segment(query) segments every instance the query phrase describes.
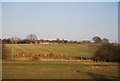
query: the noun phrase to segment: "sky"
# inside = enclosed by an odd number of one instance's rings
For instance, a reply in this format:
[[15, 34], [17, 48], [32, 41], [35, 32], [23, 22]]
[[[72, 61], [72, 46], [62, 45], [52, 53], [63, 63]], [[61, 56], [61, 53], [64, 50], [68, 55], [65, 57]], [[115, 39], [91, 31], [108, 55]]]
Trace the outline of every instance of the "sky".
[[109, 42], [117, 42], [118, 40], [118, 3], [116, 2], [3, 2], [2, 5], [2, 38], [18, 37], [23, 39], [27, 37], [26, 36], [30, 34], [34, 34], [36, 35], [38, 39], [58, 39], [56, 38], [71, 40], [75, 40], [79, 41], [84, 40], [91, 40], [94, 36], [98, 36], [102, 38], [107, 38], [111, 41]]

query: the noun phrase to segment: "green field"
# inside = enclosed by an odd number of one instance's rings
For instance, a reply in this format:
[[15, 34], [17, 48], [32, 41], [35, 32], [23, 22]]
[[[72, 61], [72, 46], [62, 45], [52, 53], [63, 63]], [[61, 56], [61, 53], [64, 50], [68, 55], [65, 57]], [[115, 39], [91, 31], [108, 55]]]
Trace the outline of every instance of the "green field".
[[14, 55], [21, 53], [34, 53], [32, 54], [38, 53], [42, 53], [46, 54], [53, 53], [62, 54], [72, 57], [78, 56], [85, 57], [91, 57], [93, 56], [95, 52], [98, 48], [100, 45], [101, 44], [48, 44], [46, 45], [42, 44], [44, 45], [40, 44], [6, 44], [7, 48], [8, 47], [10, 51], [9, 53], [11, 57], [12, 53]]
[[[118, 64], [116, 63], [96, 62], [92, 62], [94, 61], [88, 62], [80, 62], [74, 61], [76, 62], [66, 61], [68, 62], [62, 61], [5, 61], [4, 59], [3, 64], [3, 68], [2, 72], [3, 76], [3, 79], [112, 79], [118, 79]], [[100, 44], [49, 44], [45, 45], [39, 44], [6, 44], [5, 46], [7, 47], [9, 51], [8, 54], [10, 58], [13, 53], [15, 59], [16, 56], [14, 55], [21, 53], [27, 53], [34, 54], [39, 53], [50, 54], [48, 53], [63, 54], [68, 56], [66, 57], [92, 57], [97, 49], [100, 47]]]

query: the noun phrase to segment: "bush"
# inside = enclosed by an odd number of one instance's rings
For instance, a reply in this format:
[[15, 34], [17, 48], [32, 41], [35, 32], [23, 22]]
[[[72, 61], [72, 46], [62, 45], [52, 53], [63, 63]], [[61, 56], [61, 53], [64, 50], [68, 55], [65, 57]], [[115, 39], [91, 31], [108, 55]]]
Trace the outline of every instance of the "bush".
[[95, 52], [94, 57], [93, 55], [94, 60], [99, 61], [97, 60], [101, 61], [112, 62], [120, 62], [120, 54], [119, 56], [120, 48], [120, 44], [113, 44], [107, 43], [109, 44], [105, 43], [107, 44], [102, 44], [100, 48]]

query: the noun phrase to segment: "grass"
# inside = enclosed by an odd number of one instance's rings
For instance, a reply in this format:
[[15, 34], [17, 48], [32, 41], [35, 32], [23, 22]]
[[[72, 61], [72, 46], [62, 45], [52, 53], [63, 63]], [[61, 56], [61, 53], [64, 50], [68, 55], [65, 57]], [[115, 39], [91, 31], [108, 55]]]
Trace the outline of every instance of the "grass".
[[[2, 71], [3, 79], [114, 79], [119, 78], [118, 75], [118, 64], [116, 63], [97, 62], [73, 62], [69, 61], [65, 62], [55, 61], [5, 61], [4, 59], [2, 67], [3, 68]], [[12, 54], [15, 55], [21, 53], [29, 53], [34, 54], [39, 53], [50, 54], [48, 53], [64, 54], [68, 56], [66, 57], [62, 57], [67, 59], [70, 57], [74, 59], [74, 57], [88, 57], [88, 58], [93, 56], [95, 52], [100, 46], [100, 44], [50, 44], [46, 45], [38, 44], [6, 44], [6, 45], [11, 51], [9, 52], [10, 56], [9, 54], [10, 58]], [[51, 57], [52, 58], [57, 59], [61, 57], [59, 57]], [[50, 57], [43, 57], [41, 58], [45, 58], [49, 59]]]
[[101, 79], [99, 78], [104, 79], [113, 79], [118, 78], [117, 73], [118, 68], [116, 63], [106, 63], [100, 62], [102, 63], [90, 62], [41, 62], [43, 61], [39, 62], [34, 61], [28, 62], [23, 62], [17, 61], [19, 62], [10, 61], [12, 62], [8, 61], [10, 62], [3, 62], [3, 79]]
[[53, 53], [62, 54], [72, 57], [80, 56], [81, 57], [92, 57], [95, 52], [100, 45], [98, 44], [91, 44], [93, 45], [89, 44], [50, 44], [46, 45], [38, 44], [6, 44], [7, 47], [12, 50], [11, 53], [12, 55], [12, 52], [14, 56], [15, 55], [21, 53], [47, 53], [45, 54]]

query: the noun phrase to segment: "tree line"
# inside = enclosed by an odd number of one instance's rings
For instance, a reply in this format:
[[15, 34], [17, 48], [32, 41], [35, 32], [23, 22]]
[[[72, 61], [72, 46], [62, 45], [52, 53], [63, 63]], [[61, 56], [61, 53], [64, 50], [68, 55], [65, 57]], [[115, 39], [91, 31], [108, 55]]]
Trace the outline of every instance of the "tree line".
[[[6, 39], [0, 39], [1, 43], [6, 44], [27, 44], [34, 43], [32, 44], [37, 43], [35, 42], [39, 40], [38, 39], [36, 35], [34, 34], [30, 34], [26, 36], [26, 39], [22, 39], [17, 37], [14, 37]], [[74, 40], [69, 40], [71, 41], [65, 40], [63, 38], [64, 43], [72, 43], [83, 44], [96, 43], [109, 43], [109, 40], [106, 38], [101, 39], [99, 36], [96, 36], [92, 38], [92, 41], [94, 42], [92, 42], [89, 40], [78, 41]], [[59, 40], [61, 39], [57, 38], [56, 40], [59, 44]], [[42, 39], [41, 39], [41, 40], [45, 41]]]

